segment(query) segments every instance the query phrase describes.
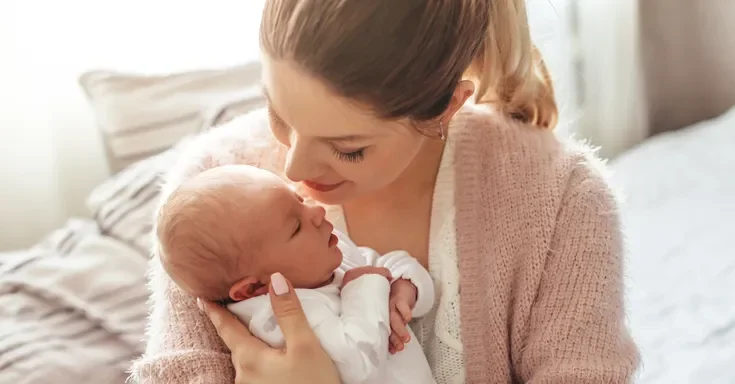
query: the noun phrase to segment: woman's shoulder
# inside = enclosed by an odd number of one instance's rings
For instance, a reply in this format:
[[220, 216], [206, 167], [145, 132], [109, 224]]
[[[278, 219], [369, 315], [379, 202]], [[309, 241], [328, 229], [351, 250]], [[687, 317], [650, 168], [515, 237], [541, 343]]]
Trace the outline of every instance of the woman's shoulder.
[[457, 118], [457, 172], [478, 172], [485, 176], [486, 187], [497, 184], [516, 186], [516, 193], [530, 193], [534, 188], [548, 197], [561, 198], [566, 192], [577, 188], [577, 184], [584, 184], [594, 190], [607, 193], [607, 172], [604, 162], [598, 157], [594, 148], [581, 141], [555, 134], [552, 130], [543, 129], [503, 118], [491, 109], [478, 106], [467, 106]]
[[247, 164], [274, 171], [280, 172], [285, 158], [285, 149], [273, 136], [270, 130], [269, 121], [266, 109], [259, 109], [238, 117], [220, 126], [214, 127], [192, 138], [183, 144], [180, 149], [180, 155], [172, 173], [181, 177], [188, 177], [207, 169], [226, 164]]
[[191, 147], [212, 153], [223, 152], [235, 152], [239, 150], [252, 150], [256, 148], [272, 148], [277, 146], [277, 142], [271, 133], [267, 111], [264, 107], [239, 116], [220, 126], [213, 127], [205, 132], [201, 134], [191, 141]]

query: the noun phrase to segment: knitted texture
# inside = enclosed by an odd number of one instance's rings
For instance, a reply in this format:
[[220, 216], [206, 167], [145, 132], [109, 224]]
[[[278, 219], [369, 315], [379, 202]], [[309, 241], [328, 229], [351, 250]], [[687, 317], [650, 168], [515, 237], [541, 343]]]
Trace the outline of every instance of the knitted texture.
[[[614, 199], [605, 182], [599, 163], [589, 151], [571, 143], [560, 143], [551, 132], [509, 122], [480, 107], [466, 107], [452, 123], [449, 132], [454, 143], [454, 189], [457, 257], [459, 265], [460, 330], [466, 383], [594, 384], [631, 382], [638, 365], [639, 354], [625, 327], [623, 301], [622, 237]], [[133, 380], [145, 384], [194, 383], [234, 383], [234, 371], [227, 350], [206, 317], [197, 308], [194, 300], [174, 285], [161, 269], [154, 246], [150, 280], [152, 310], [149, 322], [147, 352], [132, 366]], [[207, 168], [230, 163], [247, 163], [281, 173], [285, 150], [270, 135], [263, 110], [233, 121], [200, 137], [170, 173], [163, 198], [185, 179]]]
[[445, 146], [436, 180], [432, 202], [430, 225], [429, 262], [429, 271], [435, 283], [435, 304], [431, 311], [425, 316], [416, 320], [411, 324], [430, 364], [437, 384], [464, 384], [464, 364], [460, 325], [459, 270], [457, 251], [455, 209], [455, 135], [449, 135]]

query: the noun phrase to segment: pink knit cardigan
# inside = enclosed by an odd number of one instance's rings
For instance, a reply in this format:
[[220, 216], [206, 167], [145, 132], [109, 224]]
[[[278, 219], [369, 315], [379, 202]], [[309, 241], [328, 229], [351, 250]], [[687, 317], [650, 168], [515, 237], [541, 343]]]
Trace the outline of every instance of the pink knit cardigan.
[[[613, 195], [606, 185], [599, 162], [583, 147], [558, 141], [551, 132], [508, 122], [479, 107], [466, 107], [452, 123], [449, 132], [456, 141], [455, 178], [457, 241], [460, 275], [460, 321], [467, 383], [601, 384], [631, 382], [639, 362], [637, 349], [625, 327], [623, 301], [622, 237]], [[146, 353], [132, 366], [133, 379], [145, 384], [234, 383], [234, 372], [228, 351], [207, 319], [198, 310], [193, 300], [171, 283], [153, 257], [151, 275], [152, 305]], [[182, 180], [206, 168], [225, 163], [247, 163], [280, 171], [285, 150], [271, 138], [264, 112], [256, 112], [200, 137], [170, 174], [164, 197]]]

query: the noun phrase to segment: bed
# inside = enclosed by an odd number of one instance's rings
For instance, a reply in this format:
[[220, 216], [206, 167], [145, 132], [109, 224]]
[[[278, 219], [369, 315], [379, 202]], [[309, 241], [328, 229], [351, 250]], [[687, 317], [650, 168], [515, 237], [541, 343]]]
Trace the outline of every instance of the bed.
[[628, 285], [628, 313], [631, 329], [642, 351], [643, 365], [639, 383], [652, 384], [697, 383], [722, 384], [735, 382], [735, 265], [735, 224], [731, 221], [735, 214], [735, 108], [720, 117], [653, 138], [616, 159], [611, 165], [613, 171], [612, 182], [622, 195], [621, 212], [627, 239], [626, 281]]

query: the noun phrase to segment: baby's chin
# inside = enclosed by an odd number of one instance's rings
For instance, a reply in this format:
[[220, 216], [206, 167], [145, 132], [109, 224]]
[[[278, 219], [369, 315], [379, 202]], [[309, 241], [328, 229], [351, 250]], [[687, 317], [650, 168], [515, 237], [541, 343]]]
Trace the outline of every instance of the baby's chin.
[[335, 247], [336, 253], [338, 254], [337, 261], [335, 269], [338, 268], [341, 264], [343, 260], [343, 255], [341, 251], [338, 247]]
[[334, 248], [330, 248], [326, 251], [330, 253], [330, 257], [333, 258], [332, 264], [330, 265], [330, 269], [332, 272], [340, 267], [341, 264], [343, 259], [343, 255], [341, 251], [335, 246]]
[[328, 252], [333, 253], [334, 260], [332, 266], [331, 264], [329, 274], [331, 278], [331, 276], [335, 270], [337, 270], [341, 265], [343, 259], [343, 255], [341, 251], [338, 247], [335, 246], [334, 248], [329, 248]]

